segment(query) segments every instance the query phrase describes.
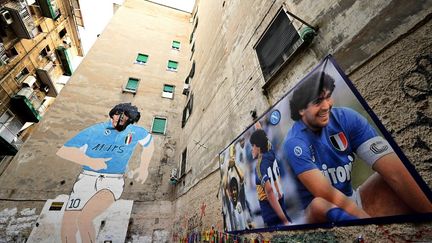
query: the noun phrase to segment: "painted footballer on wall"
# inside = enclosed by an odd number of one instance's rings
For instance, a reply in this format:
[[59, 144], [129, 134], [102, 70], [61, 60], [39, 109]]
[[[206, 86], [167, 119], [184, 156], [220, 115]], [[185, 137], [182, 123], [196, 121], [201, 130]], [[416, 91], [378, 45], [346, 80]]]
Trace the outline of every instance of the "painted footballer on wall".
[[385, 217], [393, 219], [407, 215], [428, 215], [432, 214], [431, 192], [388, 133], [338, 66], [330, 55], [322, 61], [319, 65], [225, 149], [220, 154], [221, 178], [225, 227], [227, 231], [235, 231], [268, 228], [287, 228], [302, 225], [342, 225], [348, 222], [364, 222], [376, 220]]
[[[61, 242], [80, 242], [100, 242], [116, 240], [124, 241], [128, 223], [132, 201], [122, 200], [123, 207], [116, 204], [119, 208], [115, 214], [128, 215], [123, 219], [119, 219], [112, 225], [116, 226], [110, 236], [105, 236], [102, 240], [97, 234], [105, 225], [100, 225], [108, 223], [104, 220], [94, 220], [109, 210], [115, 211], [114, 203], [118, 200], [123, 192], [125, 173], [143, 184], [148, 175], [148, 166], [154, 150], [152, 135], [144, 128], [134, 124], [140, 119], [140, 114], [137, 108], [129, 103], [123, 103], [114, 106], [109, 112], [109, 121], [96, 124], [84, 129], [70, 139], [56, 152], [62, 158], [82, 165], [82, 170], [77, 179], [70, 195], [63, 206], [59, 205], [64, 212], [61, 222]], [[140, 165], [134, 170], [128, 171], [129, 160], [137, 147], [141, 147]], [[118, 239], [118, 235], [123, 235], [123, 239]], [[121, 220], [125, 221], [125, 225], [121, 225]]]

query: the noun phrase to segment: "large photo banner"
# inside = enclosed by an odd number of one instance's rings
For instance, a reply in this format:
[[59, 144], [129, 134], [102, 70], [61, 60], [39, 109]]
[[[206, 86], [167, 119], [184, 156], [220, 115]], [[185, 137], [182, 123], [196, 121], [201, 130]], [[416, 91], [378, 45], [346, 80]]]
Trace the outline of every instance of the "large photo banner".
[[397, 222], [430, 216], [432, 212], [431, 191], [402, 153], [400, 149], [339, 67], [331, 56], [328, 56], [281, 99], [219, 154], [221, 180], [222, 210], [226, 231], [290, 229], [290, 228], [361, 224], [377, 222], [378, 219], [384, 219], [388, 222]]

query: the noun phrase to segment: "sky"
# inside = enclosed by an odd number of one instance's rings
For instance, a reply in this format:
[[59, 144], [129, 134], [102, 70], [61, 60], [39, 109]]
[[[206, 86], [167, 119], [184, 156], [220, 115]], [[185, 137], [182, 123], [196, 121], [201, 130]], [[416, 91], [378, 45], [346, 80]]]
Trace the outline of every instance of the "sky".
[[[83, 48], [84, 53], [86, 54], [97, 39], [97, 35], [103, 32], [104, 29], [109, 22], [113, 15], [113, 4], [115, 3], [121, 5], [125, 0], [79, 0], [80, 5], [84, 23], [85, 28], [79, 27], [80, 36]], [[195, 0], [151, 0], [151, 2], [155, 2], [164, 5], [188, 12], [192, 12]], [[97, 11], [93, 10], [97, 9]]]

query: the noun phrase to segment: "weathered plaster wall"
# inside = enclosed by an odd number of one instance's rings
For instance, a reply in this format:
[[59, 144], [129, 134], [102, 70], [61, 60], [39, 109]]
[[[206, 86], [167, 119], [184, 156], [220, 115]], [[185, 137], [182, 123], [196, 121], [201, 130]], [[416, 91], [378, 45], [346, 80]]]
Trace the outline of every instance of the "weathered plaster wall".
[[424, 25], [407, 34], [404, 38], [388, 48], [354, 72], [350, 77], [355, 85], [396, 141], [430, 187], [432, 183], [431, 165], [432, 159], [432, 139], [431, 135], [432, 129], [431, 85], [432, 65], [432, 37], [429, 33], [432, 29], [432, 22], [430, 16]]
[[[178, 193], [183, 193], [196, 183], [197, 179], [205, 177], [209, 172], [217, 168], [217, 162], [213, 158], [252, 122], [251, 112], [256, 111], [258, 115], [262, 114], [294, 85], [327, 54], [332, 54], [348, 74], [373, 57], [398, 37], [404, 34], [424, 19], [431, 11], [432, 7], [431, 3], [419, 2], [407, 8], [401, 1], [375, 1], [372, 5], [355, 1], [333, 1], [329, 2], [303, 1], [286, 2], [282, 1], [264, 1], [251, 5], [245, 1], [201, 1], [198, 6], [198, 25], [194, 34], [195, 40], [195, 52], [192, 59], [196, 61], [196, 73], [191, 83], [194, 95], [194, 109], [186, 125], [180, 138], [176, 156], [179, 157], [184, 148], [188, 147], [188, 157], [187, 174], [182, 183], [177, 188]], [[311, 45], [301, 51], [273, 78], [265, 91], [267, 96], [263, 95], [263, 85], [265, 84], [255, 52], [254, 46], [276, 13], [284, 4], [292, 12], [320, 29]], [[293, 23], [299, 25], [298, 21]]]
[[218, 186], [220, 178], [220, 174], [219, 171], [215, 171], [202, 180], [197, 185], [193, 187], [185, 194], [178, 198], [175, 202], [175, 213], [173, 216], [171, 242], [177, 242], [188, 237], [192, 234], [202, 234], [203, 232], [210, 231], [213, 225], [215, 231], [219, 231], [222, 232], [224, 228], [221, 212], [221, 199], [219, 195]]
[[[284, 1], [262, 1], [251, 5], [245, 1], [200, 1], [198, 12], [199, 23], [196, 33], [196, 51], [194, 56], [198, 69], [192, 83], [196, 101], [193, 113], [185, 127], [178, 147], [188, 147], [188, 164], [189, 172], [184, 179], [184, 184], [177, 185], [176, 218], [182, 218], [185, 210], [189, 212], [197, 209], [196, 197], [206, 199], [205, 203], [214, 203], [212, 197], [208, 198], [209, 192], [216, 191], [219, 184], [218, 161], [213, 157], [239, 135], [245, 128], [253, 123], [250, 111], [256, 110], [258, 115], [262, 114], [305, 75], [327, 54], [332, 54], [350, 77], [365, 99], [391, 134], [428, 185], [432, 187], [431, 160], [431, 114], [430, 102], [432, 39], [430, 34], [432, 3], [425, 1], [413, 3], [408, 7], [403, 1], [377, 1], [370, 3], [355, 1], [330, 1], [320, 2], [303, 0], [286, 2], [288, 9], [308, 22], [320, 28], [312, 44], [294, 57], [272, 81], [267, 90], [267, 97], [261, 92], [264, 82], [253, 47]], [[368, 241], [431, 241], [432, 237], [430, 222], [418, 224], [375, 225], [313, 230], [282, 232], [260, 235], [249, 234], [248, 238], [257, 237], [272, 238], [281, 242], [313, 241], [318, 240], [349, 242], [361, 235]], [[221, 219], [220, 201], [217, 209], [210, 217], [214, 218], [213, 223], [201, 224], [200, 228], [206, 230]], [[173, 226], [173, 237], [195, 232]]]
[[37, 219], [39, 215], [39, 211], [37, 209], [42, 207], [45, 202], [21, 202], [5, 201], [1, 201], [0, 204], [1, 209], [0, 212], [0, 242], [4, 243], [9, 242], [25, 242], [31, 231], [35, 225]]
[[171, 234], [171, 228], [173, 224], [173, 206], [171, 201], [134, 201], [134, 205], [130, 219], [128, 229], [128, 233], [126, 239], [127, 242], [170, 242]]

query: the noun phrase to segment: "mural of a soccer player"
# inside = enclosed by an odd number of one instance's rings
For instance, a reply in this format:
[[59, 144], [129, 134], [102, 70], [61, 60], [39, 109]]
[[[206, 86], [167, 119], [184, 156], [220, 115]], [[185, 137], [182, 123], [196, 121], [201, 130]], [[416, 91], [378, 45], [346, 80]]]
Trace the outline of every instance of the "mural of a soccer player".
[[138, 144], [142, 147], [139, 167], [130, 174], [137, 175], [136, 180], [143, 184], [148, 175], [148, 168], [154, 149], [152, 135], [145, 129], [134, 124], [140, 119], [140, 114], [137, 108], [129, 103], [122, 103], [113, 107], [109, 114], [111, 120], [93, 125], [81, 131], [67, 142], [58, 150], [57, 155], [65, 159], [82, 165], [82, 171], [74, 185], [63, 216], [61, 237], [63, 242], [77, 242], [76, 235], [78, 231], [82, 242], [96, 242], [96, 231], [93, 225], [92, 221], [112, 205], [122, 194], [124, 186], [124, 177], [128, 167], [129, 160]]

